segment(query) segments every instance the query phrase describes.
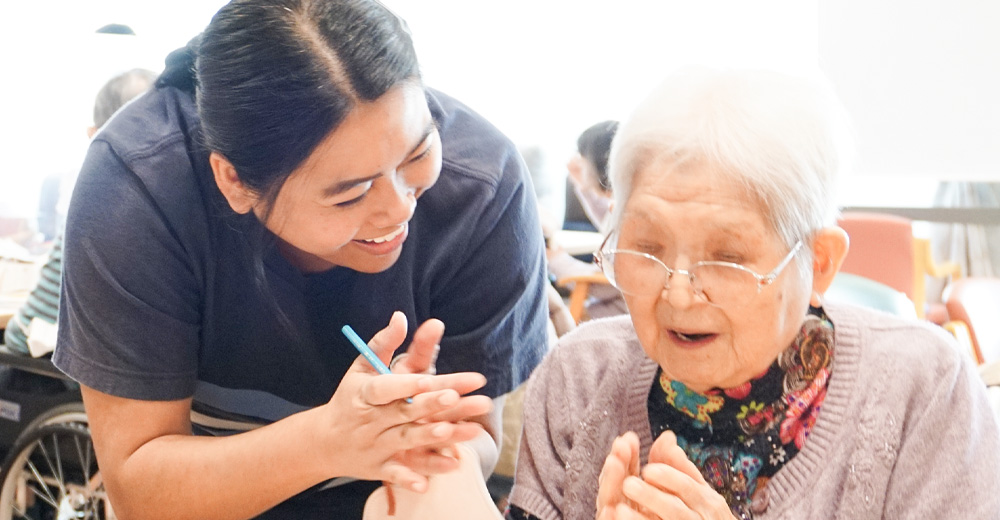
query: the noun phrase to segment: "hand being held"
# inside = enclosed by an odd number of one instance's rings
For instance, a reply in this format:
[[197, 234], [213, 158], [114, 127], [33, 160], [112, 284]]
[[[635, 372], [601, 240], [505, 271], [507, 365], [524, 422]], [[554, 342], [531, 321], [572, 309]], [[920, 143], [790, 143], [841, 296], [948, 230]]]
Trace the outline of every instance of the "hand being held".
[[[473, 439], [483, 428], [477, 423], [463, 421], [468, 418], [488, 413], [493, 405], [487, 396], [465, 396], [487, 383], [480, 373], [460, 373], [437, 376], [426, 372], [432, 367], [437, 345], [443, 333], [443, 324], [437, 320], [429, 320], [416, 331], [405, 362], [397, 363], [393, 374], [380, 375], [360, 355], [346, 373], [330, 402], [326, 405], [325, 424], [321, 436], [331, 449], [327, 454], [332, 468], [343, 468], [337, 475], [390, 482], [420, 492], [426, 489], [428, 475], [457, 469], [458, 460], [440, 452], [441, 448]], [[406, 317], [398, 312], [393, 314], [388, 326], [376, 334], [368, 344], [385, 363], [406, 338]]]
[[[649, 463], [636, 472], [631, 472], [621, 477], [619, 465], [623, 459], [619, 453], [628, 453], [638, 466], [638, 439], [632, 431], [616, 439], [601, 475], [601, 485], [598, 497], [597, 520], [604, 520], [667, 520], [730, 520], [734, 518], [725, 499], [706, 482], [697, 468], [677, 444], [675, 435], [667, 430], [655, 440], [650, 451]], [[602, 509], [602, 497], [611, 497], [617, 500], [605, 501]], [[623, 449], [620, 444], [627, 445], [627, 450]]]

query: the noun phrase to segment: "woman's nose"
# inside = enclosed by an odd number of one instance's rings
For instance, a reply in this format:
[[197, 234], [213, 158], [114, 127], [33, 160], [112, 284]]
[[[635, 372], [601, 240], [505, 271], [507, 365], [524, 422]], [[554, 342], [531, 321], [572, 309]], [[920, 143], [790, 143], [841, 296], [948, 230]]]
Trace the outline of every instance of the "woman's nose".
[[384, 216], [384, 221], [377, 224], [385, 227], [398, 225], [411, 219], [416, 205], [416, 187], [408, 185], [399, 175], [392, 175], [386, 186], [384, 200], [380, 206], [383, 211], [379, 212]]
[[667, 301], [673, 307], [679, 309], [683, 309], [688, 307], [693, 304], [696, 297], [695, 288], [688, 272], [681, 270], [676, 270], [672, 275], [668, 277], [667, 282], [660, 296]]

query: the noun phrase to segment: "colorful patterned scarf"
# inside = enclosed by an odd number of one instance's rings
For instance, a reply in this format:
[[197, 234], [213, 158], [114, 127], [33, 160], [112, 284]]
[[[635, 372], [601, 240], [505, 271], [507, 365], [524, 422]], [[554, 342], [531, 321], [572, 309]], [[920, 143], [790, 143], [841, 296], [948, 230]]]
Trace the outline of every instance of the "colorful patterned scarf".
[[752, 519], [752, 500], [764, 489], [768, 480], [801, 449], [815, 423], [825, 397], [831, 369], [834, 340], [833, 326], [821, 309], [813, 308], [794, 341], [763, 374], [737, 387], [726, 389], [714, 389], [704, 394], [694, 392], [678, 381], [669, 380], [660, 369], [649, 396], [648, 409], [654, 439], [667, 430], [674, 432], [680, 446], [701, 471], [705, 478], [727, 501], [734, 515], [740, 519]]

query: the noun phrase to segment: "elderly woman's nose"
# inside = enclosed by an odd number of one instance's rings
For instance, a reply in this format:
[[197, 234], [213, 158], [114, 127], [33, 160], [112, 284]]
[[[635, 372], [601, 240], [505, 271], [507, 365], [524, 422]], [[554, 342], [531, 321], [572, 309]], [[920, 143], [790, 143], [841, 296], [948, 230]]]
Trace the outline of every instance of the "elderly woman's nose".
[[686, 308], [694, 303], [695, 298], [697, 297], [695, 288], [688, 274], [684, 272], [675, 272], [669, 277], [661, 295], [672, 307], [681, 309]]

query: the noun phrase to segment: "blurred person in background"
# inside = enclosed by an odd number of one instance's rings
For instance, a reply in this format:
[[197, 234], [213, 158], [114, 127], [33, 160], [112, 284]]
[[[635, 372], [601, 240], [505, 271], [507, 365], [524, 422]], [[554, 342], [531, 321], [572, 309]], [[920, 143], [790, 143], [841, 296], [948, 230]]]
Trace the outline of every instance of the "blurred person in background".
[[[62, 268], [63, 238], [60, 230], [55, 235], [51, 251], [42, 267], [37, 286], [32, 290], [27, 299], [8, 323], [4, 333], [4, 344], [13, 351], [37, 357], [49, 353], [54, 347], [55, 332], [54, 328], [57, 321]], [[157, 74], [144, 69], [133, 69], [115, 76], [103, 85], [96, 96], [93, 113], [93, 125], [86, 129], [88, 137], [92, 138], [114, 113], [132, 99], [146, 91], [153, 85]], [[29, 349], [29, 338], [33, 333], [38, 339], [35, 349]], [[57, 220], [53, 209], [52, 220]], [[52, 227], [62, 227], [54, 222]]]
[[[577, 140], [577, 151], [567, 164], [569, 182], [573, 185], [575, 197], [580, 203], [593, 229], [604, 230], [613, 204], [611, 183], [608, 177], [607, 168], [612, 143], [618, 127], [618, 121], [604, 121], [593, 125], [580, 134]], [[554, 232], [550, 232], [546, 235], [549, 270], [555, 280], [577, 275], [584, 275], [599, 272], [599, 268], [592, 263], [570, 255], [562, 249]], [[628, 312], [621, 293], [611, 285], [591, 284], [585, 304], [586, 318], [599, 318], [619, 315]]]

